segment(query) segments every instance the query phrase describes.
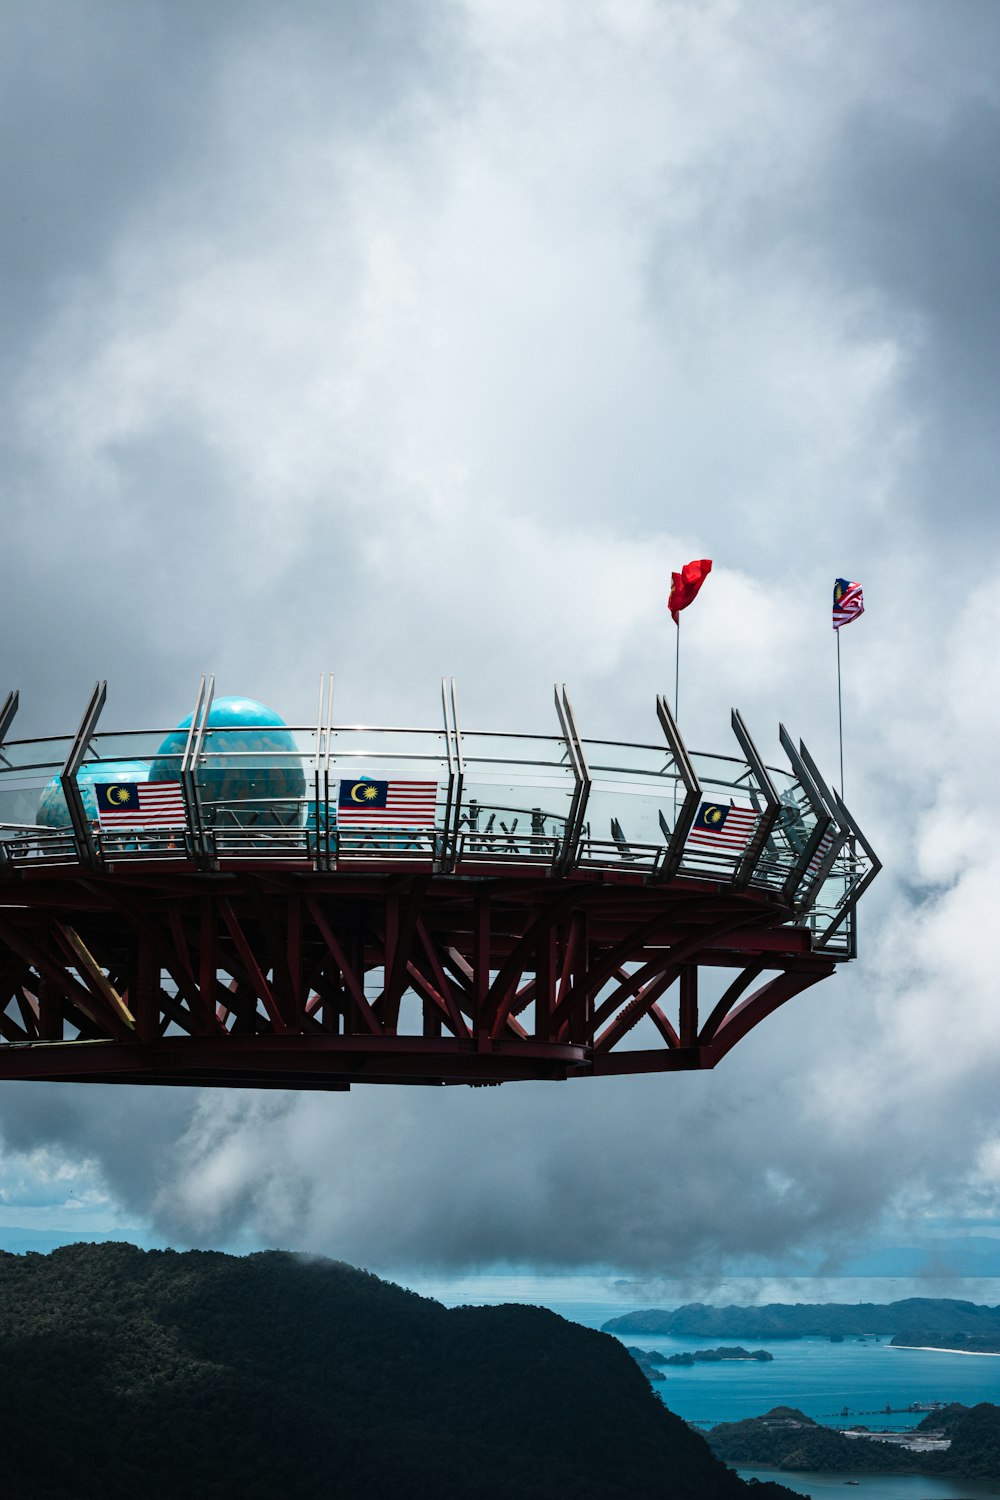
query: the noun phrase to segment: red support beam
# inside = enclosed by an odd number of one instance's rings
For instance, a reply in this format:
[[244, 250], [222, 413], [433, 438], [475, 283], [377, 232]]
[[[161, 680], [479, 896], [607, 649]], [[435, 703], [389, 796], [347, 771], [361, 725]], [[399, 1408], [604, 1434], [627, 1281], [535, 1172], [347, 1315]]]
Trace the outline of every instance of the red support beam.
[[282, 1014], [273, 992], [264, 975], [260, 963], [242, 926], [229, 900], [224, 898], [218, 903], [221, 914], [239, 955], [249, 981], [258, 998], [262, 1001], [268, 1017], [275, 1031], [280, 1034], [290, 1031], [291, 1027]]
[[679, 983], [679, 1037], [681, 1047], [691, 1047], [696, 1045], [698, 1036], [698, 968], [696, 964], [686, 963], [681, 969]]
[[[711, 1067], [769, 1013], [835, 968], [773, 898], [688, 881], [667, 887], [574, 873], [562, 880], [535, 870], [465, 877], [390, 873], [359, 864], [347, 874], [246, 869], [215, 873], [142, 870], [0, 878], [0, 1075], [317, 1088], [345, 1086], [350, 1080], [466, 1083]], [[741, 970], [698, 1029], [698, 971], [704, 965]], [[625, 1050], [623, 1041], [645, 1017], [659, 1046]], [[365, 984], [379, 968], [385, 971], [378, 1002], [369, 1001]], [[680, 979], [676, 1026], [662, 997]], [[47, 1048], [78, 1033], [89, 1048]], [[765, 967], [778, 975], [744, 1000]], [[534, 1011], [531, 1033], [516, 1019]]]
[[717, 1032], [712, 1042], [704, 1050], [709, 1066], [713, 1066], [757, 1025], [791, 998], [833, 973], [833, 964], [826, 966], [817, 966], [812, 972], [790, 971], [773, 978], [742, 1003], [727, 1019]]
[[307, 905], [311, 916], [337, 966], [358, 1015], [365, 1023], [370, 1034], [378, 1036], [383, 1034], [382, 1025], [369, 1004], [363, 990], [363, 975], [359, 978], [319, 904], [314, 898], [308, 898]]

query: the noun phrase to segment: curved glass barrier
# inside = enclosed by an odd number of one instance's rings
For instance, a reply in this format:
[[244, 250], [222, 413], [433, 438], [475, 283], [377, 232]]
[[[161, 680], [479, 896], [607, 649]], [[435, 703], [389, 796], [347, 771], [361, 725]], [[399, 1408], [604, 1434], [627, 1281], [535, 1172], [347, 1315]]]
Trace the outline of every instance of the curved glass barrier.
[[879, 866], [858, 829], [819, 792], [793, 750], [789, 753], [800, 774], [728, 756], [692, 752], [681, 768], [668, 744], [649, 745], [569, 738], [576, 730], [567, 720], [564, 735], [518, 735], [457, 729], [406, 729], [357, 726], [173, 729], [94, 733], [80, 755], [68, 804], [62, 779], [74, 745], [69, 737], [11, 742], [0, 748], [0, 864], [13, 871], [94, 862], [110, 868], [147, 861], [169, 861], [222, 870], [263, 860], [325, 870], [404, 865], [444, 874], [478, 874], [513, 864], [556, 875], [609, 871], [640, 880], [688, 879], [746, 886], [778, 896], [834, 957], [853, 953], [853, 902]]

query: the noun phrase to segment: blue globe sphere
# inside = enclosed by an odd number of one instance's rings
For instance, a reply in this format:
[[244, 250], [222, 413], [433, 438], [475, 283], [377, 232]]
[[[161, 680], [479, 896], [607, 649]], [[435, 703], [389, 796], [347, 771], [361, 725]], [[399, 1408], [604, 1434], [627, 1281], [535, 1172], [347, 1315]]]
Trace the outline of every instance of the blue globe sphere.
[[[246, 697], [221, 697], [212, 702], [197, 777], [202, 803], [222, 816], [224, 809], [218, 805], [240, 803], [240, 815], [255, 811], [258, 816], [273, 815], [282, 822], [298, 818], [307, 783], [294, 738], [279, 715], [265, 705]], [[149, 781], [175, 781], [180, 779], [180, 766], [192, 720], [190, 714], [163, 740], [150, 771]]]
[[[117, 761], [85, 766], [76, 775], [87, 819], [96, 820], [98, 813], [95, 783], [130, 782], [143, 783], [150, 779], [150, 764], [143, 761]], [[36, 816], [37, 824], [53, 828], [62, 828], [70, 826], [70, 817], [60, 778], [56, 776], [51, 779], [42, 791]]]

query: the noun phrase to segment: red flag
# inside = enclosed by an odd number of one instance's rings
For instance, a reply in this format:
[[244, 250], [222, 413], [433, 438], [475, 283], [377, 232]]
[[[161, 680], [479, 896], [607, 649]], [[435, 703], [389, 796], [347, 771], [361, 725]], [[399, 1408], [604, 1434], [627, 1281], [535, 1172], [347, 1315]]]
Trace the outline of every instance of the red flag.
[[675, 624], [679, 624], [678, 616], [680, 611], [692, 603], [712, 568], [712, 559], [702, 559], [686, 563], [680, 572], [673, 572], [668, 606]]

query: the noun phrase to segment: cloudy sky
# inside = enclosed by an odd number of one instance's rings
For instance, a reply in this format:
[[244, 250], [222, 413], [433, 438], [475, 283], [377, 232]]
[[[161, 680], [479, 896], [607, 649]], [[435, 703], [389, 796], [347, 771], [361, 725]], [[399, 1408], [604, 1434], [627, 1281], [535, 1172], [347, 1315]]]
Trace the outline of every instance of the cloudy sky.
[[769, 1020], [712, 1074], [469, 1091], [363, 1091], [327, 1097], [0, 1085], [0, 1242], [19, 1247], [33, 1235], [121, 1232], [183, 1245], [287, 1244], [387, 1270], [458, 1273], [493, 1264], [711, 1277], [748, 1265], [835, 1270], [889, 1242], [926, 1246], [928, 1270], [956, 1270], [977, 1243], [1000, 1265], [1000, 1002], [990, 941], [1000, 883], [991, 789], [1000, 712], [1000, 529], [997, 522], [1000, 7], [988, 0], [396, 0], [202, 4], [195, 0], [14, 0], [0, 10], [0, 140], [4, 214], [0, 480], [4, 504], [3, 675], [22, 689], [21, 735], [74, 729], [95, 676], [111, 679], [107, 724], [171, 724], [190, 709], [200, 672], [308, 721], [320, 670], [334, 668], [342, 721], [434, 723], [438, 676], [456, 674], [466, 726], [551, 730], [551, 682], [567, 680], [584, 733], [649, 739], [656, 691], [672, 688], [673, 634], [664, 606], [671, 567], [710, 555], [716, 569], [686, 621], [681, 718], [689, 744], [726, 751], [733, 702], [774, 760], [780, 718], [832, 769], [836, 758], [835, 658], [828, 599], [837, 574], [863, 582], [868, 613], [844, 633], [847, 797], [887, 864], [862, 913], [862, 960]]

